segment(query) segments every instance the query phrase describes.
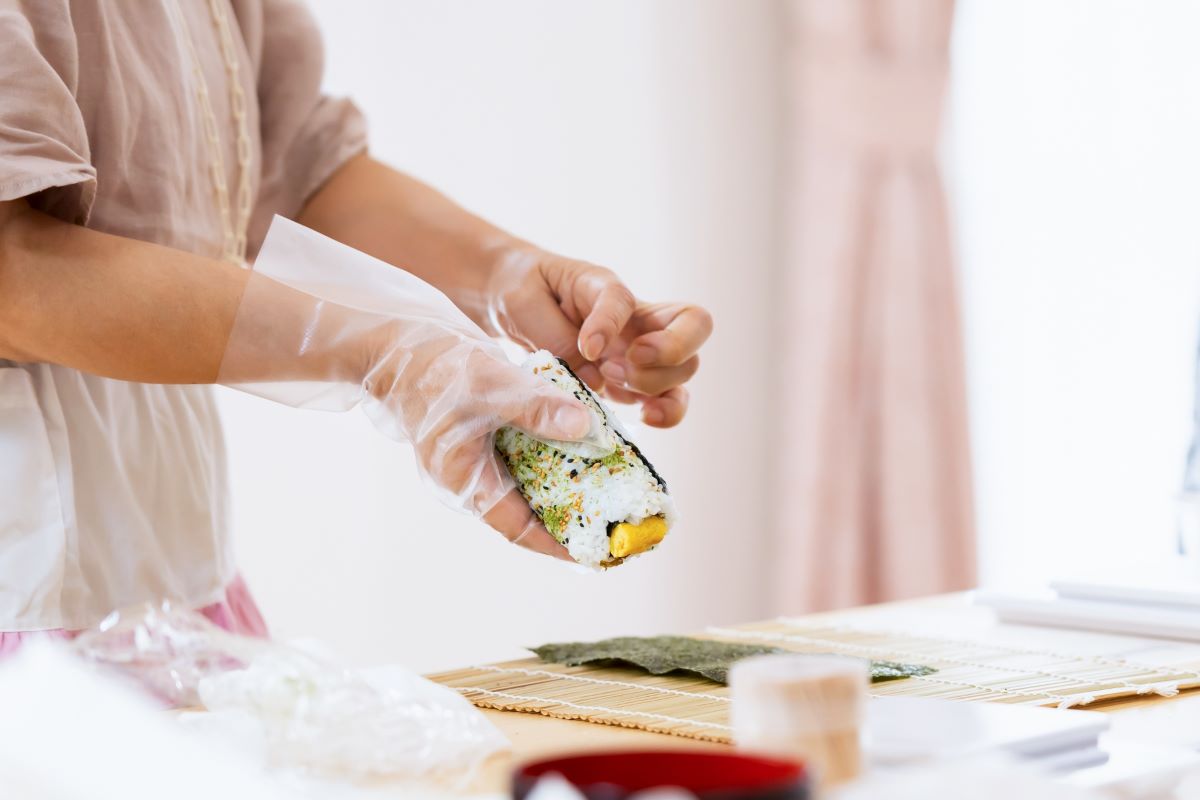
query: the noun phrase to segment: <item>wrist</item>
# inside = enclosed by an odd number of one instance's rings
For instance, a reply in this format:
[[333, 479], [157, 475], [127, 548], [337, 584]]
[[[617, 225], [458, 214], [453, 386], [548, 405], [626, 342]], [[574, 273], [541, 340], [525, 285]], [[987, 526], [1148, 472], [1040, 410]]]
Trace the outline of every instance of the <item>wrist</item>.
[[536, 270], [543, 252], [530, 243], [511, 237], [505, 237], [489, 245], [486, 251], [486, 267], [481, 302], [480, 316], [486, 321], [485, 328], [490, 335], [511, 337], [513, 330], [512, 313], [522, 287], [526, 285], [530, 274]]

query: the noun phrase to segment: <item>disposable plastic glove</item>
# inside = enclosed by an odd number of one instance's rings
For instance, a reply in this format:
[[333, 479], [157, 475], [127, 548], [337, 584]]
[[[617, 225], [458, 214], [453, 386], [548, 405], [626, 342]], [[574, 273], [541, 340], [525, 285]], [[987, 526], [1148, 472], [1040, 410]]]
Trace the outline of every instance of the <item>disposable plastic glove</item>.
[[377, 428], [390, 437], [412, 443], [421, 470], [449, 505], [478, 515], [512, 541], [530, 549], [568, 559], [566, 552], [546, 531], [520, 494], [494, 449], [494, 431], [509, 424], [538, 438], [574, 441], [585, 439], [598, 423], [586, 407], [547, 382], [514, 366], [493, 341], [436, 289], [411, 275], [278, 216], [274, 221], [247, 284], [228, 343], [217, 382], [294, 407], [344, 411], [360, 405]]
[[683, 419], [689, 400], [684, 384], [694, 376], [700, 364], [698, 351], [712, 332], [712, 317], [703, 307], [683, 303], [648, 304], [637, 299], [612, 271], [591, 263], [565, 258], [522, 243], [501, 254], [487, 293], [487, 314], [495, 329], [532, 350], [545, 349], [566, 360], [581, 378], [616, 402], [641, 404], [643, 422], [656, 427], [672, 427]]

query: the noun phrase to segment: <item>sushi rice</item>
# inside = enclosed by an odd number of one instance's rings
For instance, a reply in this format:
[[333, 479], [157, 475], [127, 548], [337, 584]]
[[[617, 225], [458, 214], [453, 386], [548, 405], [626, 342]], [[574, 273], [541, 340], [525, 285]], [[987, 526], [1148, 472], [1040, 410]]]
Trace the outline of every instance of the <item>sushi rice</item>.
[[595, 570], [615, 566], [627, 558], [655, 548], [655, 544], [627, 554], [622, 549], [610, 546], [610, 536], [621, 522], [637, 526], [655, 516], [666, 524], [657, 526], [656, 542], [675, 522], [676, 512], [664, 481], [626, 436], [610, 411], [562, 360], [543, 350], [530, 355], [523, 367], [575, 396], [595, 413], [603, 429], [598, 432], [605, 456], [593, 449], [581, 451], [567, 443], [547, 443], [508, 426], [497, 431], [496, 446], [524, 497], [555, 539], [565, 546], [574, 560]]

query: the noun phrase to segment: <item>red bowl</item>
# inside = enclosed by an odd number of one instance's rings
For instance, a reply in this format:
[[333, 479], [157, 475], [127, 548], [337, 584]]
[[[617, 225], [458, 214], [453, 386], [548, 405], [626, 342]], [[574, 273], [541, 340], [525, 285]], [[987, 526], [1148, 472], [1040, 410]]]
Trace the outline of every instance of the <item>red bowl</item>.
[[704, 800], [809, 800], [808, 777], [803, 766], [795, 762], [730, 753], [679, 750], [675, 751], [627, 751], [573, 756], [531, 763], [519, 768], [513, 775], [512, 795], [515, 800], [524, 800], [542, 776], [559, 774], [590, 800], [621, 800], [637, 792], [656, 788], [679, 787]]

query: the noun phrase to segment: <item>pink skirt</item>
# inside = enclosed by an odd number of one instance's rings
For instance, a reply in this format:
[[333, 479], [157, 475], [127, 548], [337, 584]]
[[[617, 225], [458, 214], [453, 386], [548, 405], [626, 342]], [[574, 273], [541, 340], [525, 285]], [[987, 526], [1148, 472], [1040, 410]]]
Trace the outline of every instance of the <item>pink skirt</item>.
[[[267, 628], [258, 608], [242, 578], [238, 575], [226, 588], [224, 600], [199, 609], [202, 614], [219, 627], [231, 632], [250, 636], [267, 637]], [[74, 638], [79, 632], [59, 629], [17, 632], [0, 632], [0, 658], [13, 653], [21, 646], [22, 642], [37, 638], [68, 639]]]

